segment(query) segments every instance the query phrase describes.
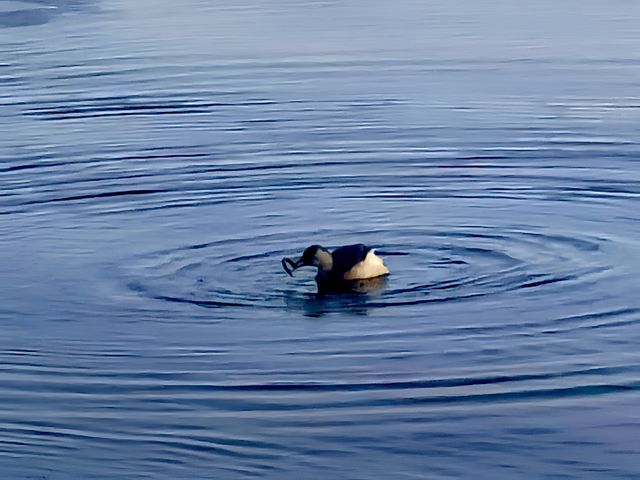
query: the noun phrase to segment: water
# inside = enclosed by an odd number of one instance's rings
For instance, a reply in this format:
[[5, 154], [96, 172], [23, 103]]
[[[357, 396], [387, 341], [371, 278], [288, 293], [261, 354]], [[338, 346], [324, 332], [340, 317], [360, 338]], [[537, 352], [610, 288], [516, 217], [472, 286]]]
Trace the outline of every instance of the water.
[[[343, 479], [545, 478], [570, 479], [633, 478], [640, 476], [640, 297], [640, 202], [640, 3], [627, 1], [503, 2], [248, 0], [233, 2], [179, 2], [63, 0], [2, 1], [0, 14], [0, 472], [8, 479], [338, 478]], [[296, 256], [311, 242], [330, 247], [362, 241], [378, 248], [392, 273], [383, 289], [373, 294], [316, 298], [312, 271], [289, 278], [280, 267], [281, 256]]]

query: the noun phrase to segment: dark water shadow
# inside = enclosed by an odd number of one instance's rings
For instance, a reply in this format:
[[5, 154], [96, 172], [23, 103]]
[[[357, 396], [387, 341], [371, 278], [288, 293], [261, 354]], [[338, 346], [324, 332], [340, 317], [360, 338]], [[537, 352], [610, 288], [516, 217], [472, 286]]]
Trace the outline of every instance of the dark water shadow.
[[0, 2], [0, 27], [18, 27], [43, 25], [51, 21], [52, 18], [58, 14], [58, 10], [56, 7], [48, 6], [29, 8], [25, 4], [24, 6], [19, 4], [14, 6], [12, 3], [7, 6], [4, 2]]
[[37, 26], [44, 25], [52, 21], [56, 17], [66, 12], [87, 12], [96, 11], [99, 3], [95, 0], [0, 0], [0, 27], [5, 27], [9, 28], [16, 27]]

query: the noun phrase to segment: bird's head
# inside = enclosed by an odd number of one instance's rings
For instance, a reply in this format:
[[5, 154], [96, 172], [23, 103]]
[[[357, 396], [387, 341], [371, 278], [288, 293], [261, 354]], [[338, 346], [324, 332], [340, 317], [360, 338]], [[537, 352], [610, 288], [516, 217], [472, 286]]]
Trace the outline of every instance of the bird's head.
[[331, 270], [333, 262], [330, 251], [319, 245], [311, 245], [305, 249], [301, 257], [296, 261], [286, 257], [282, 259], [282, 264], [286, 272], [291, 276], [294, 270], [306, 266], [314, 266], [326, 270]]

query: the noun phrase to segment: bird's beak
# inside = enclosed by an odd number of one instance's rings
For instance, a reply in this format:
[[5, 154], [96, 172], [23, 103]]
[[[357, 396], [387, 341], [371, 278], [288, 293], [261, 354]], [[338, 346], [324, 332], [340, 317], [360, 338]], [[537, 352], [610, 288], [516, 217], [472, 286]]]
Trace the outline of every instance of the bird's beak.
[[304, 265], [301, 258], [300, 260], [294, 261], [288, 257], [284, 257], [282, 260], [282, 265], [284, 269], [289, 276], [293, 276], [293, 271], [294, 271]]

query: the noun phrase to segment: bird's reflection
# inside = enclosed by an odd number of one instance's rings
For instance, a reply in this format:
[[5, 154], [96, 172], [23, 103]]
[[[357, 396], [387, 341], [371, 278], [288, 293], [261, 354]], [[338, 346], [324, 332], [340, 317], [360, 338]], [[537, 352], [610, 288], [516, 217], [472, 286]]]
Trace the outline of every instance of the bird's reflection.
[[358, 315], [367, 315], [371, 307], [371, 296], [381, 291], [387, 283], [387, 276], [383, 276], [374, 278], [354, 281], [337, 289], [323, 289], [314, 294], [309, 294], [302, 296], [298, 293], [288, 292], [285, 296], [286, 309], [297, 311], [303, 311], [305, 316], [318, 317], [334, 312], [346, 312]]

